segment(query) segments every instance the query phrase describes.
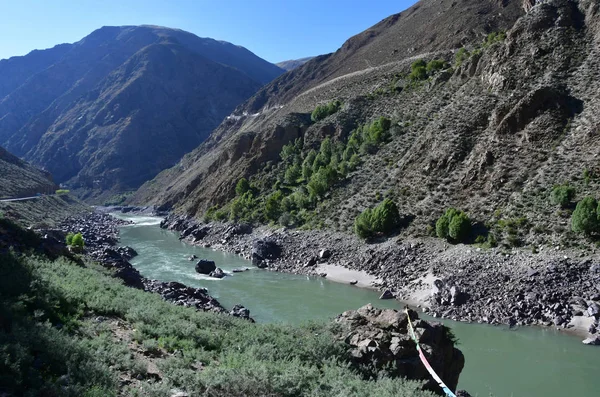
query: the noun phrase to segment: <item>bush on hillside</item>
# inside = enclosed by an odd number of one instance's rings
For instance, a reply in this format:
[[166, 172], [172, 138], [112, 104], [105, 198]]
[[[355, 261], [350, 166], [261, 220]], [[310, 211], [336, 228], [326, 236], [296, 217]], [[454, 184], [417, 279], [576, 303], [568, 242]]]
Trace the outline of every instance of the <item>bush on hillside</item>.
[[247, 179], [245, 178], [242, 178], [237, 182], [235, 190], [237, 196], [242, 196], [242, 195], [250, 190], [250, 185]]
[[426, 70], [427, 74], [431, 76], [439, 71], [443, 70], [448, 68], [449, 66], [446, 61], [445, 62], [442, 58], [437, 60], [431, 60], [428, 64], [427, 62]]
[[593, 197], [588, 196], [578, 202], [572, 216], [572, 229], [574, 232], [581, 233], [588, 235], [598, 232], [599, 227], [598, 214], [599, 210], [597, 200]]
[[366, 239], [371, 238], [377, 235], [388, 235], [400, 226], [401, 221], [398, 209], [395, 203], [391, 199], [386, 199], [373, 209], [368, 208], [360, 214], [359, 214], [355, 220], [354, 227], [356, 234], [360, 237]]
[[441, 238], [456, 242], [464, 242], [468, 238], [471, 228], [471, 223], [467, 214], [462, 211], [450, 208], [440, 217], [436, 223], [436, 235]]
[[411, 72], [409, 75], [409, 79], [413, 81], [418, 81], [427, 79], [428, 75], [427, 74], [427, 68], [426, 70], [427, 65], [425, 61], [421, 58], [420, 60], [413, 62], [411, 66]]
[[342, 103], [338, 100], [335, 100], [325, 105], [318, 105], [314, 110], [311, 115], [311, 121], [316, 122], [322, 120], [331, 115], [337, 112], [341, 107]]
[[466, 48], [462, 47], [456, 52], [455, 57], [455, 66], [459, 66], [470, 57], [470, 53], [468, 52]]
[[69, 232], [66, 236], [66, 245], [81, 248], [84, 246], [84, 239], [81, 233], [76, 233], [76, 234]]
[[554, 187], [551, 194], [551, 202], [556, 205], [560, 205], [563, 209], [564, 208], [568, 207], [571, 203], [575, 196], [576, 190], [572, 187], [567, 184], [563, 185], [559, 185]]

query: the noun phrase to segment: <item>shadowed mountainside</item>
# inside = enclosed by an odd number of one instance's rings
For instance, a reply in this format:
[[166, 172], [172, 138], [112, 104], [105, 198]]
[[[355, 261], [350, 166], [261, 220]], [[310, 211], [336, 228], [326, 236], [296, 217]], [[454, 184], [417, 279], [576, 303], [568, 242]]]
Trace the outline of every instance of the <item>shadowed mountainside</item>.
[[214, 127], [241, 102], [249, 97], [264, 84], [283, 72], [280, 68], [259, 58], [246, 49], [224, 42], [202, 38], [180, 30], [149, 26], [123, 26], [98, 29], [77, 43], [60, 45], [50, 49], [0, 61], [0, 143], [13, 153], [51, 172], [57, 181], [81, 190], [84, 195], [131, 190], [173, 164], [185, 153], [203, 141]]

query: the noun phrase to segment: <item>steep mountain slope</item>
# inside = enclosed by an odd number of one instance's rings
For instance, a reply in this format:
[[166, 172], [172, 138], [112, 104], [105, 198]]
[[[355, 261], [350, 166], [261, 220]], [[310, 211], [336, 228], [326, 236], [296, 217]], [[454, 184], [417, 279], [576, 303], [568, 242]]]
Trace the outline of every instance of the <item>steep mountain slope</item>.
[[262, 84], [282, 73], [281, 69], [257, 57], [246, 49], [211, 39], [204, 39], [183, 31], [151, 26], [102, 27], [75, 44], [63, 45], [0, 62], [0, 143], [16, 154], [52, 172], [59, 182], [66, 182], [72, 187], [94, 192], [131, 190], [163, 169], [173, 165], [183, 154], [203, 141], [212, 129], [239, 103], [253, 94]]
[[0, 199], [7, 198], [15, 198], [31, 196], [37, 193], [53, 193], [58, 188], [49, 174], [38, 169], [23, 161], [6, 151], [4, 148], [0, 147]]
[[[488, 31], [509, 28], [524, 11], [516, 1], [508, 2], [463, 0], [459, 2], [442, 0], [426, 0], [399, 14], [391, 16], [368, 30], [349, 39], [336, 53], [316, 57], [302, 66], [281, 76], [266, 86], [236, 111], [234, 115], [222, 123], [207, 142], [182, 160], [178, 166], [161, 174], [156, 180], [140, 189], [133, 200], [140, 202], [150, 201], [167, 206], [181, 207], [191, 214], [201, 215], [211, 204], [221, 203], [232, 196], [234, 182], [241, 177], [250, 175], [262, 168], [265, 161], [279, 161], [279, 153], [283, 145], [306, 133], [311, 123], [309, 114], [319, 103], [336, 98], [348, 100], [358, 98], [359, 104], [351, 107], [354, 113], [360, 106], [360, 98], [392, 78], [394, 73], [405, 71], [410, 58], [419, 54], [427, 54], [438, 48], [451, 49], [463, 42], [479, 42]], [[311, 126], [308, 135], [338, 133], [346, 136], [357, 123], [350, 120], [337, 128], [335, 123]]]
[[297, 59], [293, 60], [290, 60], [279, 62], [276, 65], [285, 70], [288, 71], [295, 69], [304, 64], [310, 60], [314, 58], [315, 57], [306, 57], [304, 58]]
[[[598, 184], [598, 96], [600, 21], [597, 1], [568, 1], [524, 2], [529, 13], [516, 20], [525, 10], [522, 2], [423, 1], [407, 12], [387, 19], [395, 30], [405, 14], [414, 26], [419, 16], [423, 22], [421, 29], [439, 38], [396, 60], [378, 44], [377, 37], [392, 41], [381, 23], [377, 26], [383, 30], [368, 41], [369, 33], [362, 33], [366, 48], [355, 48], [356, 36], [333, 55], [319, 57], [273, 81], [242, 106], [200, 148], [138, 191], [133, 200], [155, 203], [201, 217], [211, 205], [222, 206], [235, 195], [236, 180], [248, 176], [258, 192], [257, 202], [249, 203], [261, 214], [267, 196], [280, 187], [283, 197], [295, 193], [302, 198], [308, 193], [302, 179], [286, 182], [285, 172], [298, 163], [296, 158], [282, 163], [280, 153], [283, 145], [301, 137], [299, 161], [305, 161], [309, 149], [319, 150], [319, 145], [327, 135], [344, 147], [352, 130], [383, 115], [393, 121], [388, 142], [380, 144], [374, 155], [368, 151], [358, 153], [360, 165], [353, 171], [338, 171], [338, 181], [311, 205], [290, 207], [304, 218], [299, 223], [309, 220], [343, 230], [351, 230], [356, 214], [389, 196], [412, 221], [404, 234], [429, 235], [432, 223], [450, 206], [464, 208], [479, 225], [482, 235], [488, 228], [509, 245], [557, 243], [577, 244], [568, 226], [570, 213], [550, 203], [550, 192], [555, 184], [570, 183], [577, 191], [576, 200], [597, 190]], [[441, 25], [430, 14], [419, 14], [438, 7], [434, 15], [474, 22], [463, 26], [462, 32], [486, 31], [492, 14], [497, 28], [509, 28], [506, 35], [473, 35], [462, 42], [469, 53], [457, 53], [452, 35], [452, 23]], [[412, 62], [421, 58], [427, 61], [440, 57], [453, 65], [415, 82], [410, 76]], [[309, 115], [316, 106], [336, 99], [343, 101], [342, 110], [314, 124]], [[340, 59], [346, 59], [351, 72], [331, 79], [342, 71], [331, 67]], [[370, 62], [372, 67], [352, 72], [359, 60]], [[346, 50], [362, 54], [353, 62]], [[407, 45], [399, 35], [394, 48]]]

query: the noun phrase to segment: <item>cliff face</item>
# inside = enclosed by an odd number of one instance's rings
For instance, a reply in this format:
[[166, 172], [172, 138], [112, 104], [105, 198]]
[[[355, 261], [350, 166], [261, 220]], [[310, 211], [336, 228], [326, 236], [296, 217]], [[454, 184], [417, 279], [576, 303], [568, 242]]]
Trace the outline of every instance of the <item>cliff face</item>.
[[102, 27], [79, 42], [0, 61], [0, 143], [16, 154], [50, 171], [58, 181], [92, 194], [108, 191], [131, 190], [173, 164], [185, 153], [203, 141], [214, 127], [241, 102], [251, 96], [263, 84], [284, 71], [257, 57], [246, 49], [224, 42], [203, 38], [178, 30], [148, 26]]

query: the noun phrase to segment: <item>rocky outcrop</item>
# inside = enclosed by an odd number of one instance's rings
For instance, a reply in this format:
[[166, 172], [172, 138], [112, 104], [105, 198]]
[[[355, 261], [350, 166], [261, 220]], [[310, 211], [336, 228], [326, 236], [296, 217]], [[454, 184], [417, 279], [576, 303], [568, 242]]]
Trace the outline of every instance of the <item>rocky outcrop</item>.
[[442, 391], [431, 377], [420, 360], [416, 345], [409, 334], [408, 323], [408, 315], [410, 315], [418, 341], [429, 363], [450, 389], [456, 390], [460, 374], [464, 366], [465, 359], [461, 351], [456, 348], [453, 336], [448, 328], [440, 324], [430, 324], [418, 318], [418, 314], [410, 309], [407, 313], [389, 309], [377, 309], [369, 304], [357, 310], [346, 311], [335, 320], [342, 328], [341, 337], [348, 347], [348, 352], [354, 365], [369, 377], [377, 377], [383, 374], [390, 377], [404, 377], [410, 379], [425, 381], [425, 388], [443, 395]]

